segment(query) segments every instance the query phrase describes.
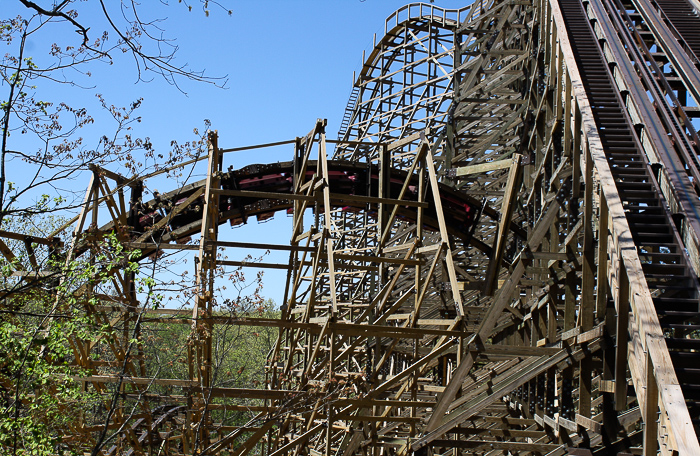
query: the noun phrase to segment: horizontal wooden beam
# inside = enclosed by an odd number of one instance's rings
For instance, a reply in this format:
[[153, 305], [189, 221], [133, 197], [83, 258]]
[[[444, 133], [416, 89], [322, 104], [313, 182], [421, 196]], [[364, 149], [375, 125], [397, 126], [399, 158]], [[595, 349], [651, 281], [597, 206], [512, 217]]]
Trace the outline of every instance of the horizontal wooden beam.
[[463, 176], [467, 176], [472, 174], [489, 172], [502, 169], [509, 168], [513, 165], [513, 159], [505, 159], [501, 160], [488, 162], [460, 167], [454, 169], [454, 174], [456, 177]]
[[474, 449], [484, 447], [490, 448], [494, 450], [504, 450], [520, 452], [525, 452], [548, 453], [558, 449], [565, 449], [566, 445], [519, 442], [509, 442], [490, 440], [433, 440], [429, 445], [434, 448], [470, 448]]
[[11, 232], [3, 230], [0, 230], [0, 238], [4, 238], [22, 241], [28, 241], [34, 243], [45, 245], [51, 245], [55, 243], [58, 246], [63, 246], [64, 244], [58, 238], [54, 241], [51, 237], [47, 238], [40, 237]]

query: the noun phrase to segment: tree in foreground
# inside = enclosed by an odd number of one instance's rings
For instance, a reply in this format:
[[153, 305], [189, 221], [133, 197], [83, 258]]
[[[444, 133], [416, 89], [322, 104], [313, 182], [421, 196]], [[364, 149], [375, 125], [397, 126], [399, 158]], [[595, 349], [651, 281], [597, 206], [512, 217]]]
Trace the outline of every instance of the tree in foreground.
[[[207, 150], [206, 131], [186, 144], [175, 144], [169, 153], [156, 152], [150, 139], [134, 135], [141, 99], [114, 105], [90, 81], [92, 69], [99, 64], [121, 65], [140, 81], [161, 80], [180, 90], [184, 80], [223, 86], [226, 78], [213, 78], [178, 62], [176, 44], [163, 36], [167, 22], [149, 16], [150, 11], [132, 0], [39, 2], [17, 0], [5, 6], [7, 17], [0, 20], [0, 40], [4, 49], [0, 64], [1, 109], [0, 170], [0, 245], [2, 271], [0, 297], [0, 444], [3, 454], [73, 454], [114, 452], [118, 436], [130, 433], [139, 436], [139, 418], [159, 410], [162, 416], [176, 416], [163, 396], [188, 393], [186, 383], [165, 389], [160, 384], [130, 385], [124, 378], [187, 377], [186, 353], [161, 349], [164, 341], [188, 351], [190, 324], [177, 312], [156, 312], [175, 296], [186, 306], [196, 291], [196, 284], [171, 272], [169, 278], [160, 280], [163, 273], [181, 263], [183, 259], [124, 247], [131, 237], [128, 216], [105, 233], [97, 230], [100, 219], [85, 217], [91, 203], [98, 203], [98, 192], [115, 195], [131, 189], [131, 198], [140, 201], [139, 177], [167, 171], [182, 186], [190, 176], [181, 163], [199, 159]], [[227, 325], [214, 339], [214, 385], [225, 386], [262, 383], [262, 366], [276, 331], [255, 331]], [[215, 302], [218, 318], [236, 318], [241, 315], [275, 316], [272, 304], [259, 297], [260, 276], [247, 285], [243, 277], [236, 277], [237, 292], [220, 290]], [[229, 408], [211, 399], [213, 418], [222, 426], [241, 425], [258, 403], [241, 403]], [[203, 1], [170, 5], [173, 14], [200, 8], [208, 15], [209, 6], [222, 9], [216, 2]], [[121, 379], [90, 388], [81, 378], [102, 376]], [[96, 95], [98, 114], [82, 103], [86, 93]], [[75, 186], [86, 176], [93, 176], [92, 193]], [[96, 120], [106, 116], [113, 126], [107, 135], [105, 126], [94, 127]], [[109, 424], [119, 413], [121, 425], [115, 428]], [[114, 300], [114, 296], [128, 296], [127, 302]], [[79, 229], [69, 233], [77, 218]], [[163, 426], [175, 426], [175, 418]], [[205, 434], [200, 425], [194, 433]], [[107, 188], [108, 177], [115, 187]], [[133, 213], [129, 217], [150, 217]]]

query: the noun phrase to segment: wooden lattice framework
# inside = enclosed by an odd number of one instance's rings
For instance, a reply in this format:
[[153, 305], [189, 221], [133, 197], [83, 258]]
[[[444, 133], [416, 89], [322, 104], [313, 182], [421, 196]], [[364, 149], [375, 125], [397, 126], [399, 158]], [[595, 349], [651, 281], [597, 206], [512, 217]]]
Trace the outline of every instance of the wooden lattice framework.
[[[210, 133], [206, 179], [143, 202], [143, 179], [129, 179], [96, 167], [64, 261], [95, 254], [94, 240], [115, 229], [123, 246], [155, 259], [164, 250], [191, 250], [197, 255], [196, 290], [188, 309], [150, 309], [140, 300], [131, 274], [114, 269], [112, 297], [81, 287], [85, 310], [116, 331], [109, 341], [74, 340], [74, 362], [92, 373], [79, 381], [109, 399], [117, 388], [125, 399], [109, 418], [108, 429], [118, 431], [100, 454], [264, 454], [268, 455], [511, 454], [700, 454], [696, 430], [700, 416], [700, 385], [694, 363], [700, 354], [694, 335], [700, 328], [699, 290], [698, 137], [692, 122], [700, 113], [698, 52], [682, 21], [699, 21], [696, 0], [678, 1], [696, 13], [679, 20], [673, 5], [645, 0], [482, 0], [457, 11], [413, 3], [392, 15], [357, 76], [338, 140], [326, 139], [325, 121], [319, 120], [307, 135], [285, 142], [294, 148], [293, 161], [225, 171], [227, 149], [219, 146], [217, 132]], [[212, 336], [217, 325], [278, 327], [280, 333], [268, 359], [266, 385], [258, 388], [225, 388], [213, 373]], [[215, 312], [217, 270], [240, 267], [286, 268], [285, 296], [279, 319], [225, 316]], [[167, 322], [176, 319], [191, 326], [184, 378], [149, 376], [142, 344], [131, 344], [133, 330], [144, 319]], [[236, 224], [285, 209], [293, 216], [290, 244], [244, 244], [219, 238], [221, 223]], [[256, 264], [220, 259], [220, 249], [244, 247], [289, 251], [289, 264]], [[4, 232], [0, 250], [12, 261], [11, 241], [21, 241], [29, 251], [44, 244], [54, 255], [61, 242]], [[216, 419], [219, 410], [244, 410], [256, 414], [245, 426], [231, 427]], [[58, 280], [33, 261], [34, 271], [15, 271], [24, 284]], [[105, 427], [76, 424], [66, 433], [93, 443]], [[127, 411], [127, 398], [138, 401], [139, 414]], [[98, 349], [105, 363], [90, 356]], [[98, 228], [106, 213], [112, 221]], [[199, 245], [184, 242], [194, 235]]]

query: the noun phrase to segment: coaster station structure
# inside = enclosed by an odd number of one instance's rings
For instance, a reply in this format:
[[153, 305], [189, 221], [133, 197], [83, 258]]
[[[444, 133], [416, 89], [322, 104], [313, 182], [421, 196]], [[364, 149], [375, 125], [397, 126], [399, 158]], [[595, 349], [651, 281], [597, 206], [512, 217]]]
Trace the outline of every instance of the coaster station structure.
[[[74, 341], [75, 362], [91, 374], [79, 380], [111, 401], [116, 387], [123, 399], [102, 427], [78, 423], [69, 431], [77, 441], [95, 442], [103, 428], [114, 434], [100, 454], [247, 454], [286, 455], [533, 454], [546, 455], [633, 454], [700, 455], [696, 431], [700, 418], [698, 270], [699, 142], [693, 120], [700, 116], [700, 6], [696, 0], [483, 0], [457, 11], [413, 3], [391, 15], [355, 80], [337, 140], [326, 139], [325, 121], [319, 120], [307, 135], [286, 142], [295, 150], [291, 161], [224, 170], [228, 149], [219, 146], [217, 132], [210, 133], [207, 178], [143, 202], [141, 181], [96, 168], [65, 261], [89, 254], [95, 247], [84, 240], [116, 231], [123, 245], [156, 262], [160, 251], [192, 249], [197, 257], [196, 290], [189, 309], [148, 309], [134, 290], [134, 276], [114, 269], [114, 295], [84, 302], [85, 310], [115, 329], [105, 341]], [[216, 326], [278, 327], [280, 333], [269, 355], [266, 384], [260, 388], [230, 388], [216, 372]], [[222, 270], [250, 267], [287, 269], [284, 301], [278, 319], [218, 314], [215, 279]], [[143, 319], [191, 325], [184, 378], [161, 378], [148, 372], [141, 344], [131, 350], [132, 333]], [[224, 240], [222, 223], [237, 225], [256, 215], [261, 220], [282, 209], [293, 215], [289, 245], [255, 244]], [[220, 250], [246, 247], [289, 251], [288, 264], [253, 263], [221, 259]], [[227, 425], [226, 413], [243, 410], [253, 414], [246, 425]], [[3, 232], [7, 238], [55, 246], [52, 241]], [[35, 272], [17, 272], [26, 282], [42, 275], [37, 264]], [[98, 210], [113, 220], [98, 229]], [[101, 363], [89, 355], [97, 350], [113, 363]], [[81, 287], [81, 297], [95, 292]], [[130, 205], [123, 193], [131, 187]], [[139, 412], [127, 411], [129, 400]]]

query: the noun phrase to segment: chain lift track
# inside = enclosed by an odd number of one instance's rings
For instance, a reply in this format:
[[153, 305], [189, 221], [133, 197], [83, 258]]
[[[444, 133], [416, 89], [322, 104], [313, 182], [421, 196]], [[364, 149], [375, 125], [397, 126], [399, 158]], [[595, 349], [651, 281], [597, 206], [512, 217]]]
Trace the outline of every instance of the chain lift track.
[[[700, 4], [693, 0], [479, 0], [457, 11], [415, 2], [392, 14], [356, 76], [337, 140], [326, 138], [326, 122], [320, 119], [304, 137], [254, 148], [288, 144], [295, 151], [291, 161], [224, 170], [228, 149], [219, 146], [217, 132], [210, 133], [206, 178], [144, 202], [142, 181], [95, 168], [65, 261], [94, 254], [95, 239], [116, 231], [124, 246], [155, 262], [164, 251], [191, 251], [196, 257], [196, 290], [187, 309], [150, 309], [138, 300], [133, 274], [114, 270], [115, 295], [89, 300], [94, 291], [81, 288], [85, 311], [116, 331], [110, 341], [73, 340], [74, 363], [91, 374], [79, 380], [110, 402], [117, 384], [123, 400], [107, 424], [115, 433], [102, 455], [486, 455], [700, 455], [700, 143], [696, 129], [700, 111]], [[238, 268], [276, 268], [288, 271], [279, 318], [224, 315], [214, 286], [217, 275]], [[217, 327], [274, 327], [279, 334], [268, 357], [265, 385], [232, 388], [215, 368], [219, 347], [213, 340]], [[184, 377], [162, 378], [147, 371], [143, 346], [129, 357], [130, 332], [142, 321], [190, 324], [191, 334], [183, 351]], [[290, 244], [246, 243], [227, 240], [222, 224], [243, 225], [253, 216], [262, 221], [283, 210], [291, 215]], [[242, 248], [274, 249], [289, 252], [287, 264], [228, 260], [219, 254]], [[11, 262], [15, 240], [56, 252], [61, 241], [2, 232], [1, 252]], [[66, 432], [72, 441], [93, 445], [104, 427], [75, 422]], [[35, 271], [15, 271], [25, 285], [42, 286], [40, 266]], [[246, 425], [230, 425], [226, 413], [247, 412]]]

